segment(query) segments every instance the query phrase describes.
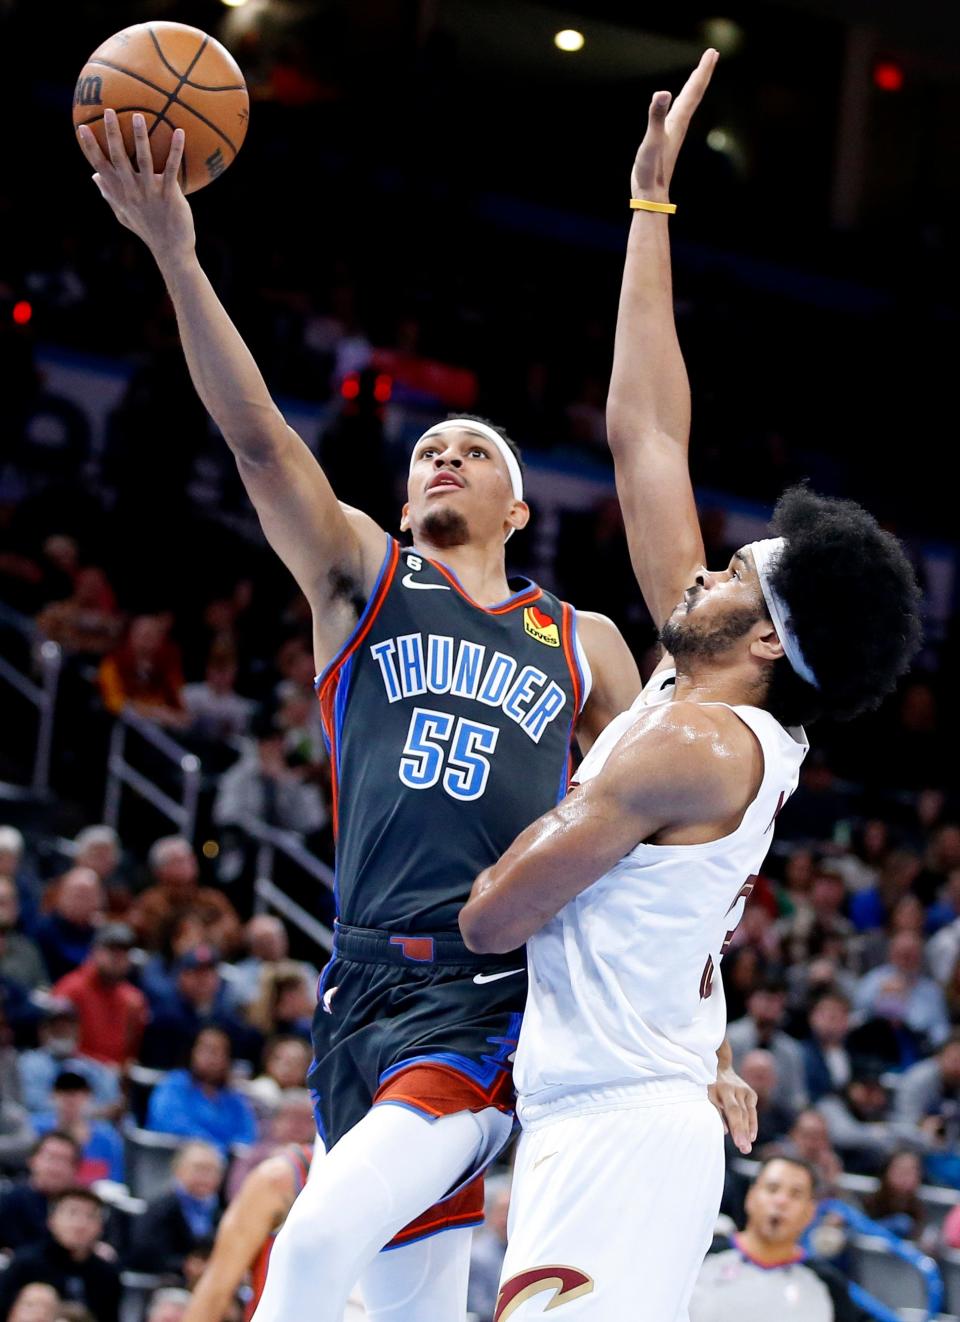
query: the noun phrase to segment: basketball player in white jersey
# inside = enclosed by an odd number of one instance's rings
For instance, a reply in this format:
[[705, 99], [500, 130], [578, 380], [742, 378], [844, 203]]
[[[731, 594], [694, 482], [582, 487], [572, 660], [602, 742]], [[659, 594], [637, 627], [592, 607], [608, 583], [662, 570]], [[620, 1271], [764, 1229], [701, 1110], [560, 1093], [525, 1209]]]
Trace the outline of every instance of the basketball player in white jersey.
[[568, 1322], [686, 1322], [688, 1301], [715, 1222], [723, 1181], [722, 1123], [709, 1099], [726, 1020], [719, 966], [772, 839], [776, 816], [795, 788], [807, 745], [801, 724], [823, 714], [846, 718], [877, 704], [907, 667], [919, 641], [918, 589], [900, 545], [858, 506], [795, 489], [777, 505], [772, 537], [744, 547], [718, 573], [706, 570], [686, 458], [690, 400], [673, 322], [667, 227], [669, 184], [680, 143], [717, 60], [707, 52], [668, 116], [669, 93], [656, 93], [633, 175], [635, 207], [620, 304], [608, 423], [634, 567], [668, 654], [633, 707], [611, 723], [581, 764], [572, 793], [520, 836], [496, 864], [479, 875], [459, 921], [468, 947], [503, 952], [528, 941], [529, 993], [514, 1069], [523, 1132], [516, 1163], [508, 1248], [494, 1322], [527, 1322], [559, 1307]]

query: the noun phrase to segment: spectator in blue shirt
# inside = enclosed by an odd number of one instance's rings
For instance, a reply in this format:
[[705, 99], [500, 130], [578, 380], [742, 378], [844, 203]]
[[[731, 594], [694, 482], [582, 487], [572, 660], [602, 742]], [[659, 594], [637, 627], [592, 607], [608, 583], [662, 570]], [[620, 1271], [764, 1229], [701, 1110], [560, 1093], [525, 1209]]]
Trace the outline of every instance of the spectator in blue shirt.
[[82, 1155], [77, 1182], [84, 1185], [105, 1179], [125, 1184], [125, 1167], [123, 1143], [115, 1128], [107, 1122], [92, 1118], [94, 1104], [92, 1090], [86, 1078], [72, 1071], [64, 1071], [58, 1075], [53, 1087], [53, 1111], [35, 1119], [35, 1128], [40, 1134], [53, 1130], [70, 1134], [80, 1146]]
[[232, 1061], [231, 1045], [228, 1034], [217, 1027], [206, 1027], [199, 1032], [191, 1048], [189, 1068], [174, 1071], [158, 1084], [151, 1095], [148, 1107], [146, 1127], [151, 1130], [205, 1139], [226, 1153], [233, 1143], [251, 1144], [256, 1139], [256, 1125], [253, 1110], [245, 1096], [228, 1086]]

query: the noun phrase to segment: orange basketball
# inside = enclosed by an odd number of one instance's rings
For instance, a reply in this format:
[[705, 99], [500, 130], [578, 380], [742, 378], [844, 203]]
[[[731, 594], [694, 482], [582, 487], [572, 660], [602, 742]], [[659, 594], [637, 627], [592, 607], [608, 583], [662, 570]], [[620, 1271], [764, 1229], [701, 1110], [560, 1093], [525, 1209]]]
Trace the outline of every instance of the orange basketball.
[[108, 151], [102, 118], [106, 107], [117, 111], [126, 150], [134, 157], [132, 114], [139, 111], [145, 115], [155, 169], [161, 171], [166, 161], [174, 128], [185, 130], [185, 150], [179, 179], [185, 193], [194, 192], [218, 177], [232, 162], [245, 138], [249, 116], [249, 98], [243, 75], [233, 58], [219, 42], [197, 29], [180, 23], [159, 21], [134, 25], [116, 33], [95, 50], [82, 69], [76, 86], [73, 108], [73, 125], [89, 124], [104, 151]]

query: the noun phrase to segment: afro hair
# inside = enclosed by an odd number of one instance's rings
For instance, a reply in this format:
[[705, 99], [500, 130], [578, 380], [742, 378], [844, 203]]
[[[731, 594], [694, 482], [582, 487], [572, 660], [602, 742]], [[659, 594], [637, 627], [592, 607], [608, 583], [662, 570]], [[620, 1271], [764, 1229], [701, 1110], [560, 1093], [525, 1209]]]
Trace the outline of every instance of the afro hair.
[[921, 596], [915, 573], [899, 541], [880, 527], [872, 515], [852, 501], [819, 496], [803, 485], [785, 491], [774, 511], [771, 534], [785, 538], [786, 545], [770, 575], [773, 588], [785, 601], [803, 653], [818, 682], [817, 689], [799, 678], [786, 661], [776, 666], [764, 706], [786, 725], [806, 724], [822, 716], [844, 721], [877, 707], [907, 670], [921, 643]]

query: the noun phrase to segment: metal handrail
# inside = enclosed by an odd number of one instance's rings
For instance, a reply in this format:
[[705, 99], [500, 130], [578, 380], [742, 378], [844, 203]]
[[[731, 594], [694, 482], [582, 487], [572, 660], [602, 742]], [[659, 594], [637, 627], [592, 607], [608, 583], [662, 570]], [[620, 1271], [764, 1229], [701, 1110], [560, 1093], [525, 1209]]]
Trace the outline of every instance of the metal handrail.
[[0, 677], [38, 709], [39, 723], [31, 786], [34, 791], [43, 794], [48, 788], [55, 711], [60, 672], [62, 665], [62, 649], [56, 642], [43, 636], [33, 622], [0, 602], [0, 621], [21, 633], [30, 644], [33, 657], [40, 670], [41, 681], [39, 685], [18, 670], [4, 658], [0, 657]]
[[272, 879], [275, 852], [282, 854], [332, 891], [334, 887], [334, 875], [331, 868], [308, 850], [296, 834], [273, 827], [257, 819], [251, 819], [244, 823], [244, 830], [258, 842], [258, 847], [255, 864], [255, 911], [261, 913], [272, 907], [329, 954], [333, 949], [333, 932], [277, 886]]
[[[183, 836], [192, 842], [194, 836], [201, 783], [201, 760], [153, 723], [133, 710], [125, 709], [118, 716], [111, 733], [104, 810], [104, 823], [117, 829], [123, 786], [127, 786], [173, 822]], [[129, 731], [136, 733], [173, 764], [183, 778], [181, 798], [178, 802], [140, 771], [131, 765], [126, 756], [126, 739]]]

